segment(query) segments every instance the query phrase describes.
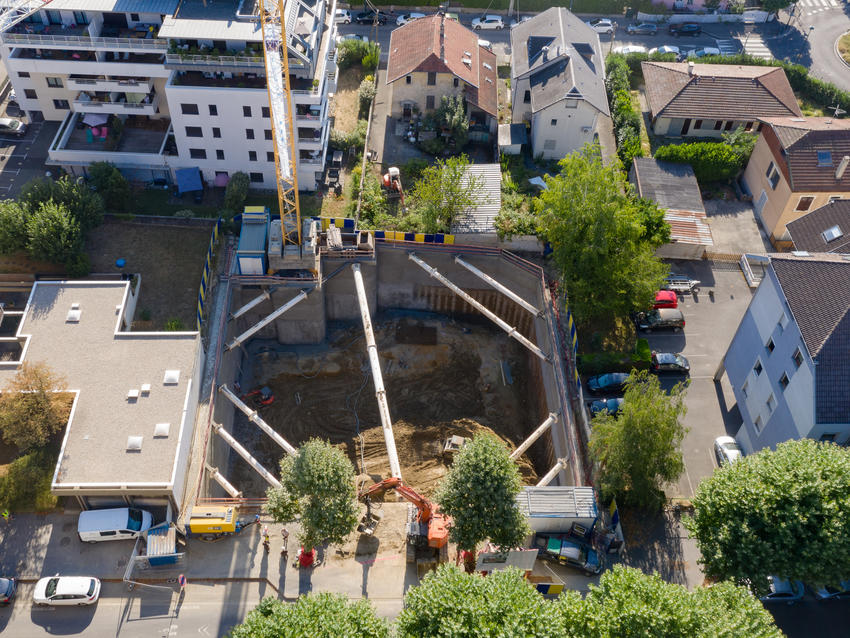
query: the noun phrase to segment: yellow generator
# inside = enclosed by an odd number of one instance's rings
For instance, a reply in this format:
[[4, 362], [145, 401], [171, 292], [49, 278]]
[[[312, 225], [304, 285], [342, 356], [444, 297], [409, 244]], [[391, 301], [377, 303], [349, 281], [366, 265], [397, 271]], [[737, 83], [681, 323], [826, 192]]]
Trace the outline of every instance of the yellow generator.
[[238, 508], [234, 506], [194, 506], [186, 523], [186, 535], [190, 537], [199, 537], [204, 540], [214, 540], [222, 537], [240, 533], [246, 527], [257, 522], [259, 516], [247, 523], [238, 520]]

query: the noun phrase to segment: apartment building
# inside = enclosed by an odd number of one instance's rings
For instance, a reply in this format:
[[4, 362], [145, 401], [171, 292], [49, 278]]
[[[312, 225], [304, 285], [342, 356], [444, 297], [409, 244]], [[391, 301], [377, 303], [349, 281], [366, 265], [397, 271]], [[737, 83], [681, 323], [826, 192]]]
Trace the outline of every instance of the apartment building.
[[[89, 163], [111, 161], [131, 180], [173, 180], [174, 169], [198, 167], [207, 185], [226, 183], [228, 176], [240, 170], [248, 173], [255, 188], [276, 189], [272, 134], [262, 46], [262, 32], [254, 0], [55, 0], [0, 36], [0, 53], [22, 108], [35, 120], [44, 119], [62, 123], [49, 149], [49, 163], [83, 176]], [[328, 102], [336, 87], [334, 0], [286, 0], [284, 11], [287, 30], [299, 190], [314, 190], [321, 178], [329, 133]]]

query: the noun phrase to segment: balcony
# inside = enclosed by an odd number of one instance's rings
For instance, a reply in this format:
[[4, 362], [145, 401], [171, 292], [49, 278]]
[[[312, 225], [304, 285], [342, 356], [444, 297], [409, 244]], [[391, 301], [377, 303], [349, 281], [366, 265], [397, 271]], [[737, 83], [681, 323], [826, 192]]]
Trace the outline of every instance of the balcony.
[[155, 32], [149, 31], [148, 26], [153, 26], [157, 29], [156, 25], [149, 25], [142, 29], [111, 29], [104, 27], [103, 32], [92, 38], [92, 25], [79, 26], [45, 25], [25, 23], [17, 25], [7, 32], [0, 35], [4, 43], [11, 45], [29, 45], [46, 49], [64, 49], [68, 48], [137, 50], [166, 52], [168, 48], [168, 40], [153, 37]]
[[[121, 92], [102, 93], [83, 91], [73, 100], [73, 110], [86, 113], [128, 114], [153, 115], [157, 113], [159, 101], [159, 96], [154, 90], [146, 94], [131, 91], [127, 93]], [[135, 97], [139, 95], [139, 99], [130, 99]]]
[[49, 150], [49, 157], [54, 163], [80, 165], [98, 161], [110, 161], [123, 166], [133, 165], [141, 167], [157, 167], [166, 165], [166, 149], [168, 137], [171, 132], [171, 123], [169, 119], [153, 119], [138, 115], [120, 118], [124, 124], [118, 124], [117, 115], [111, 115], [107, 124], [108, 133], [105, 140], [91, 136], [89, 127], [83, 124], [83, 113], [72, 112], [66, 119], [53, 141]]
[[108, 78], [104, 76], [92, 77], [77, 77], [71, 76], [66, 81], [68, 88], [77, 89], [85, 91], [120, 92], [125, 92], [148, 93], [153, 89], [153, 84], [150, 80], [126, 78], [119, 79], [115, 78]]
[[166, 68], [180, 71], [203, 70], [219, 71], [225, 69], [243, 69], [264, 70], [264, 57], [245, 56], [209, 55], [196, 55], [168, 53], [165, 60]]
[[170, 81], [172, 86], [193, 86], [215, 88], [226, 88], [257, 89], [266, 90], [265, 76], [260, 77], [255, 73], [238, 73], [220, 72], [216, 73], [195, 71], [177, 72]]

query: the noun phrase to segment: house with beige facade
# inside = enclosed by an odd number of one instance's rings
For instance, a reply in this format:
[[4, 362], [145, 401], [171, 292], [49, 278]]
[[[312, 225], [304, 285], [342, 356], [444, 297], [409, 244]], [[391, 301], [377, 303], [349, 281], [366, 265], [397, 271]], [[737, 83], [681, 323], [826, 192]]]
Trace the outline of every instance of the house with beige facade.
[[742, 127], [747, 131], [758, 130], [760, 117], [801, 117], [801, 111], [783, 69], [779, 67], [659, 62], [642, 62], [642, 68], [646, 89], [646, 95], [653, 131], [656, 135], [678, 137], [721, 137], [723, 133]]
[[772, 117], [760, 119], [762, 130], [742, 178], [743, 185], [753, 198], [755, 212], [776, 248], [789, 248], [792, 243], [786, 224], [837, 199], [850, 199], [850, 174], [847, 170], [850, 160], [850, 120], [821, 117]]

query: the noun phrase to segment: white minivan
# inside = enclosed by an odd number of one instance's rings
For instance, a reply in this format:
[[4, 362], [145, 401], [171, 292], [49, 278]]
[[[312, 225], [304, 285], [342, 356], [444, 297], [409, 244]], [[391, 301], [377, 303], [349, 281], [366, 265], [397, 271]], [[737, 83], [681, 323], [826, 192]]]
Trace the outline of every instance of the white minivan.
[[78, 522], [78, 534], [81, 541], [91, 543], [102, 541], [134, 539], [143, 532], [148, 530], [152, 524], [152, 516], [149, 512], [135, 508], [114, 508], [116, 509], [90, 510], [81, 512]]

